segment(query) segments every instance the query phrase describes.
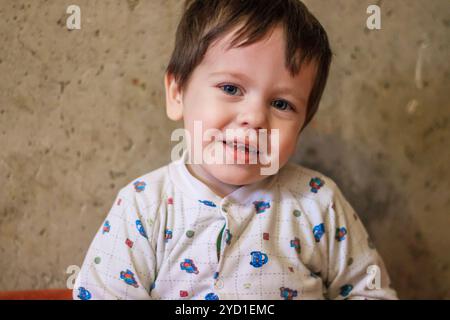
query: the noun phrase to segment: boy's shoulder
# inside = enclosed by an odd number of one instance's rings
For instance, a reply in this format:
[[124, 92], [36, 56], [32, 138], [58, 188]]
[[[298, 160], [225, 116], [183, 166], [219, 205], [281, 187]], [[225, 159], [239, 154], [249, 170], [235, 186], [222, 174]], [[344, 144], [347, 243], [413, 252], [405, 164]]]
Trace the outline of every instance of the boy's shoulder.
[[167, 164], [139, 176], [127, 183], [119, 192], [119, 196], [126, 201], [133, 202], [143, 208], [147, 208], [154, 205], [158, 205], [166, 198], [166, 191], [169, 181], [168, 166], [171, 164]]
[[305, 198], [316, 201], [320, 201], [324, 206], [330, 203], [338, 187], [332, 178], [318, 171], [296, 163], [288, 162], [279, 172], [278, 185], [288, 191], [294, 198]]

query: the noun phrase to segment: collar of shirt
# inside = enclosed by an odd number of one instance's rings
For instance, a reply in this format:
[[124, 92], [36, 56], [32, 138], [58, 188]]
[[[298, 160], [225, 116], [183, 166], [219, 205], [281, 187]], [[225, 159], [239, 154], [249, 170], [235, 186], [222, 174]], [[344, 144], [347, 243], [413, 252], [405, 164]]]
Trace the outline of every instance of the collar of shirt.
[[184, 149], [181, 158], [170, 163], [168, 167], [170, 179], [175, 186], [184, 194], [190, 198], [195, 200], [210, 201], [216, 205], [220, 205], [226, 202], [244, 205], [252, 205], [256, 201], [272, 201], [274, 197], [274, 190], [277, 185], [278, 174], [269, 176], [255, 183], [242, 186], [232, 192], [223, 198], [214, 193], [209, 187], [190, 173], [186, 166], [188, 155], [187, 149]]

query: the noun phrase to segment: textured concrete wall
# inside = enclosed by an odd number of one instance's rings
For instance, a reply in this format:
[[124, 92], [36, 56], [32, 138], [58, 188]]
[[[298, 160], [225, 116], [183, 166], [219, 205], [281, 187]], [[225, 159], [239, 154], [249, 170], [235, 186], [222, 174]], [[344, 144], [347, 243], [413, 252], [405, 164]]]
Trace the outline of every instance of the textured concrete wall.
[[[175, 0], [88, 1], [42, 0], [16, 1], [0, 0], [0, 217], [0, 290], [65, 287], [68, 265], [81, 265], [87, 247], [110, 207], [118, 190], [132, 179], [169, 162], [171, 148], [170, 133], [182, 124], [167, 121], [164, 108], [163, 70], [167, 64], [182, 3]], [[364, 221], [387, 265], [401, 298], [450, 298], [450, 247], [449, 142], [449, 46], [450, 2], [446, 0], [372, 0], [310, 0], [305, 1], [328, 29], [335, 55], [330, 81], [317, 117], [301, 136], [298, 152], [293, 160], [318, 170], [334, 178]], [[366, 9], [369, 4], [379, 4], [382, 9], [382, 30], [370, 31], [365, 28]], [[66, 25], [66, 7], [74, 3], [81, 7], [82, 30], [67, 31]]]

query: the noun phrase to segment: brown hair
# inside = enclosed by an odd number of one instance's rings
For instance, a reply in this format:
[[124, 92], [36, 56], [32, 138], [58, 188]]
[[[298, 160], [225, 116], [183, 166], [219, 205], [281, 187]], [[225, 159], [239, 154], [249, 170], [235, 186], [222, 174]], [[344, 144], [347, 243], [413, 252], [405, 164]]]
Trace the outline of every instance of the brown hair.
[[317, 61], [317, 72], [314, 84], [309, 97], [308, 102], [305, 122], [303, 128], [308, 124], [316, 112], [327, 81], [332, 57], [332, 53], [326, 32], [318, 20], [312, 15], [304, 4], [298, 0], [186, 0], [184, 6], [184, 12], [176, 32], [175, 46], [169, 63], [165, 71], [173, 75], [180, 88], [184, 89], [194, 68], [200, 64], [210, 44], [244, 21], [244, 25], [238, 30], [235, 38], [230, 42], [230, 49], [242, 40], [246, 40], [236, 47], [249, 45], [263, 38], [266, 33], [278, 24], [283, 25], [286, 42], [285, 66], [293, 76], [297, 75], [304, 62]]

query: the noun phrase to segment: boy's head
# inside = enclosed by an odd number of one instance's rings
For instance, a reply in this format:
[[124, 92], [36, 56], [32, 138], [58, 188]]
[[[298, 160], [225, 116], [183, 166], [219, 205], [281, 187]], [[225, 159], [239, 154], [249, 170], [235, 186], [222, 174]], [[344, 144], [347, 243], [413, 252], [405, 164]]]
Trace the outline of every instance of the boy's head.
[[[165, 83], [166, 89], [167, 115], [173, 120], [184, 120], [185, 129], [193, 136], [193, 121], [201, 120], [203, 132], [213, 127], [224, 133], [226, 129], [266, 129], [269, 135], [272, 129], [279, 129], [279, 158], [280, 168], [284, 165], [295, 150], [299, 134], [316, 113], [328, 76], [332, 55], [326, 32], [317, 20], [299, 0], [188, 0], [185, 4], [185, 10], [177, 30], [175, 47], [166, 71]], [[203, 165], [200, 171], [214, 179], [233, 185], [243, 185], [262, 179], [257, 173], [260, 165], [229, 166]], [[211, 141], [203, 143], [208, 145]]]

